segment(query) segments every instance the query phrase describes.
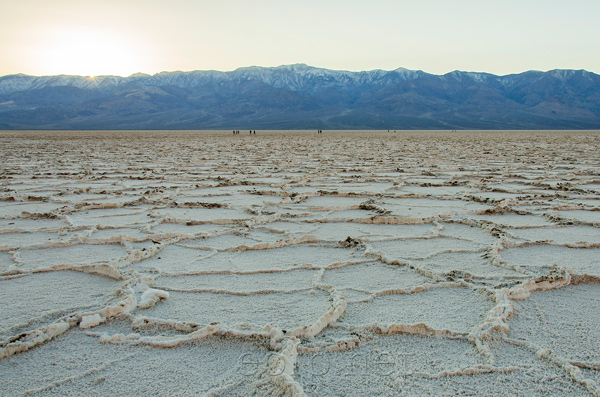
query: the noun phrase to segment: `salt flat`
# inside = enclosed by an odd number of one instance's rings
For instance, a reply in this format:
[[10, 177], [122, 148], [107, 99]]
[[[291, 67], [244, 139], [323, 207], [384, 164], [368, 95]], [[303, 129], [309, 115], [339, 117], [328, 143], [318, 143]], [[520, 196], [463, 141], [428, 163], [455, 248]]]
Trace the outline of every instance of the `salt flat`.
[[397, 132], [369, 131], [258, 131], [256, 135], [234, 135], [229, 131], [0, 131], [0, 395], [112, 395], [116, 394], [209, 395], [600, 395], [600, 345], [598, 341], [600, 294], [600, 131]]

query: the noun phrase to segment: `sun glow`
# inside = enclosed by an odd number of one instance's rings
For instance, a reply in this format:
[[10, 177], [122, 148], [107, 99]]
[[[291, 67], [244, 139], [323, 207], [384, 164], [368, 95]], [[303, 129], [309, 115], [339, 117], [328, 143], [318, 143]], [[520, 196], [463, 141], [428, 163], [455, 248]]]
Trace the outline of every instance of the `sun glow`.
[[143, 71], [142, 58], [139, 49], [134, 40], [129, 39], [122, 34], [114, 34], [104, 31], [97, 31], [79, 28], [73, 29], [56, 31], [46, 37], [43, 49], [34, 54], [37, 62], [42, 65], [47, 75], [61, 74], [82, 75], [86, 76], [113, 75], [127, 76], [137, 72]]

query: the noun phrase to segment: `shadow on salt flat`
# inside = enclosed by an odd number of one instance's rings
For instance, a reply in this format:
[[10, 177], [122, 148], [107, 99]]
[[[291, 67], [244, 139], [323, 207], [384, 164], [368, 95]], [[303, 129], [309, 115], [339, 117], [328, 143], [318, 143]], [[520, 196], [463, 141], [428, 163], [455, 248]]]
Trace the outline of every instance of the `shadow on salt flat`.
[[439, 275], [447, 275], [453, 272], [466, 272], [472, 275], [480, 278], [499, 279], [498, 282], [505, 278], [522, 278], [524, 275], [513, 270], [491, 265], [489, 260], [482, 257], [482, 253], [445, 253], [423, 260], [411, 260], [410, 264], [415, 267], [421, 269], [427, 269]]
[[590, 379], [596, 383], [596, 385], [600, 385], [600, 371], [593, 369], [581, 368], [581, 370], [582, 374], [585, 378]]
[[325, 181], [326, 178], [322, 178], [318, 183], [312, 183], [306, 186], [293, 187], [288, 190], [291, 193], [318, 193], [323, 190], [330, 191], [334, 191], [340, 194], [367, 194], [371, 195], [384, 193], [395, 186], [392, 182], [385, 182], [381, 183], [373, 182], [364, 182], [344, 183], [343, 179], [336, 178], [330, 181]]
[[190, 221], [204, 223], [231, 223], [235, 221], [252, 219], [255, 215], [254, 215], [240, 208], [216, 208], [212, 209], [208, 208], [163, 208], [152, 211], [155, 216], [165, 217], [181, 222]]
[[[507, 383], [497, 390], [506, 390], [507, 395], [583, 395], [591, 395], [580, 383], [573, 382], [568, 373], [564, 370], [545, 358], [540, 358], [536, 352], [522, 346], [518, 346], [504, 342], [492, 342], [491, 351], [495, 358], [497, 366], [508, 368], [517, 367], [521, 369], [504, 374]], [[593, 379], [593, 375], [599, 375], [600, 371], [590, 370], [586, 377]], [[517, 389], [513, 384], [515, 380], [522, 385]], [[498, 378], [492, 377], [495, 387]], [[517, 394], [512, 391], [523, 390]], [[580, 370], [585, 373], [585, 368]]]
[[222, 204], [230, 206], [248, 207], [249, 206], [262, 206], [271, 203], [277, 204], [283, 199], [279, 196], [267, 195], [268, 194], [262, 195], [245, 193], [241, 193], [233, 195], [219, 196], [186, 196], [184, 190], [181, 194], [176, 196], [174, 201], [178, 204], [190, 203], [217, 204]]
[[3, 375], [3, 392], [12, 395], [42, 389], [38, 394], [54, 394], [74, 396], [105, 395], [196, 395], [223, 388], [222, 392], [231, 395], [248, 395], [253, 393], [249, 386], [256, 376], [253, 372], [269, 357], [269, 350], [261, 342], [217, 336], [185, 343], [175, 348], [163, 349], [141, 346], [102, 344], [98, 338], [88, 336], [82, 331], [75, 329], [29, 352], [0, 361], [0, 371]]
[[547, 216], [549, 211], [555, 208], [557, 202], [553, 200], [541, 200], [537, 199], [533, 201], [526, 201], [517, 203], [511, 207], [514, 211], [525, 212], [531, 215], [542, 217]]
[[362, 301], [369, 299], [372, 293], [359, 290], [352, 288], [336, 288], [337, 292], [346, 299], [347, 303]]
[[570, 203], [580, 204], [584, 206], [586, 210], [588, 210], [592, 209], [597, 211], [600, 207], [600, 199], [592, 198], [583, 198], [581, 199], [571, 200]]
[[104, 193], [99, 193], [95, 194], [91, 193], [85, 193], [81, 194], [72, 194], [62, 195], [55, 198], [55, 201], [60, 202], [64, 202], [74, 204], [79, 204], [81, 203], [91, 205], [110, 204], [121, 205], [127, 203], [133, 202], [142, 198], [142, 195], [111, 195]]
[[0, 202], [0, 217], [6, 218], [23, 217], [28, 215], [23, 213], [36, 214], [47, 214], [60, 209], [64, 207], [64, 204], [60, 204], [40, 202], [30, 203], [32, 202]]
[[[180, 241], [178, 244], [179, 245], [191, 248], [206, 250], [232, 250], [243, 247], [251, 247], [260, 244], [269, 243], [273, 243], [280, 240], [282, 236], [265, 233], [262, 233], [262, 236], [259, 236], [260, 232], [253, 232], [252, 234], [257, 236], [256, 239], [248, 237], [246, 234], [236, 232], [229, 233], [201, 239], [193, 239]], [[266, 237], [271, 239], [266, 241], [261, 240], [260, 237]]]
[[442, 185], [447, 182], [447, 178], [431, 177], [422, 176], [418, 177], [410, 177], [403, 180], [403, 182], [410, 184], [418, 185], [422, 184], [441, 185]]
[[600, 248], [570, 248], [562, 246], [544, 245], [532, 245], [516, 248], [508, 248], [500, 252], [501, 257], [508, 265], [512, 266], [516, 265], [531, 270], [536, 267], [546, 269], [542, 271], [547, 274], [547, 269], [556, 264], [560, 268], [565, 267], [572, 270], [576, 274], [584, 274], [600, 276]]
[[511, 201], [519, 201], [517, 200], [525, 195], [516, 193], [498, 192], [474, 192], [469, 194], [469, 195], [477, 198], [481, 200], [489, 200], [495, 202], [499, 202], [504, 200]]
[[493, 236], [490, 232], [481, 228], [473, 226], [456, 223], [442, 223], [443, 228], [440, 232], [441, 236], [451, 237], [459, 239], [463, 239], [473, 241], [473, 242], [485, 245], [490, 245], [498, 242], [498, 238]]
[[511, 235], [524, 240], [532, 242], [541, 241], [547, 241], [555, 244], [566, 245], [566, 244], [582, 246], [587, 246], [591, 244], [600, 244], [600, 228], [588, 226], [562, 226], [560, 227], [534, 228], [524, 229], [511, 229], [507, 230]]
[[36, 249], [23, 249], [18, 251], [22, 263], [18, 263], [18, 268], [22, 270], [31, 270], [66, 264], [79, 265], [84, 265], [98, 263], [108, 263], [126, 257], [127, 253], [126, 248], [118, 244], [101, 244], [99, 245], [85, 244], [71, 246]]
[[[264, 230], [281, 235], [284, 238], [292, 238], [310, 234], [313, 235], [313, 232], [318, 230], [322, 225], [317, 223], [311, 223], [288, 221], [277, 221], [253, 227], [256, 230]], [[342, 225], [336, 224], [337, 227]]]
[[50, 219], [44, 218], [42, 219], [0, 219], [0, 230], [4, 231], [8, 230], [16, 232], [37, 232], [41, 231], [54, 232], [68, 227], [67, 223], [61, 219]]
[[223, 293], [193, 293], [171, 292], [168, 301], [156, 305], [147, 309], [135, 313], [147, 317], [196, 323], [203, 327], [215, 322], [219, 322], [230, 327], [248, 325], [255, 329], [259, 329], [268, 324], [284, 329], [290, 330], [314, 323], [325, 313], [330, 309], [331, 303], [328, 292], [318, 291], [304, 291], [288, 293], [270, 293], [250, 295], [234, 295]]
[[359, 348], [335, 352], [304, 353], [298, 356], [297, 372], [296, 377], [308, 395], [399, 395], [410, 385], [411, 389], [416, 386], [413, 382], [436, 383], [436, 380], [426, 380], [424, 374], [436, 374], [444, 370], [454, 370], [458, 367], [468, 367], [483, 363], [470, 344], [464, 341], [406, 335], [387, 335], [376, 337], [361, 343]]
[[482, 323], [487, 313], [494, 305], [490, 297], [477, 291], [461, 287], [454, 287], [450, 288], [439, 288], [411, 294], [387, 295], [375, 298], [372, 302], [349, 303], [347, 309], [340, 321], [348, 324], [365, 326], [375, 323], [386, 325], [397, 324], [411, 324], [424, 323], [428, 326], [437, 330], [448, 330], [456, 332], [469, 333], [474, 326]]
[[254, 230], [249, 230], [245, 228], [240, 229], [232, 229], [231, 232], [220, 234], [216, 236], [197, 239], [182, 240], [178, 243], [184, 246], [207, 249], [214, 249], [221, 250], [238, 248], [243, 250], [249, 247], [277, 242], [286, 239], [281, 234], [262, 229]]
[[374, 263], [369, 263], [359, 264], [326, 270], [321, 282], [324, 284], [333, 286], [339, 289], [355, 289], [372, 293], [386, 290], [405, 289], [409, 289], [432, 281], [405, 266], [398, 266], [388, 265], [381, 262]]
[[488, 210], [489, 206], [480, 203], [457, 200], [438, 200], [431, 198], [410, 198], [396, 199], [386, 198], [381, 205], [385, 209], [391, 211], [391, 215], [409, 218], [428, 218], [446, 215], [447, 216], [459, 213], [469, 213]]
[[[309, 353], [300, 354], [295, 375], [308, 395], [457, 395], [472, 394], [493, 396], [502, 395], [536, 395], [543, 396], [549, 393], [563, 393], [571, 395], [589, 395], [581, 386], [573, 383], [558, 369], [540, 360], [530, 367], [517, 368], [513, 371], [467, 375], [460, 371], [485, 364], [471, 344], [466, 341], [408, 335], [384, 335], [362, 342], [358, 348], [344, 351]], [[444, 375], [445, 371], [458, 374], [451, 376]], [[540, 379], [545, 379], [542, 386]]]
[[200, 263], [203, 259], [211, 256], [210, 253], [204, 250], [189, 248], [176, 245], [167, 245], [159, 252], [153, 256], [140, 262], [130, 265], [134, 269], [143, 272], [168, 272], [172, 273], [201, 271], [205, 270], [206, 264]]
[[543, 196], [552, 194], [552, 193], [539, 187], [524, 182], [518, 181], [511, 181], [509, 180], [503, 183], [489, 184], [488, 183], [487, 188], [522, 195], [530, 195], [537, 194]]
[[522, 395], [545, 396], [549, 393], [582, 396], [590, 394], [582, 387], [572, 382], [563, 371], [531, 354], [525, 353], [532, 362], [519, 361], [520, 367], [507, 372], [502, 371], [467, 375], [462, 371], [485, 364], [472, 345], [465, 341], [408, 335], [385, 335], [362, 342], [359, 348], [342, 351], [299, 354], [296, 377], [308, 395], [425, 395], [448, 396], [473, 394], [487, 396], [510, 395]]
[[88, 226], [106, 228], [119, 228], [135, 226], [143, 226], [151, 223], [155, 220], [150, 217], [148, 212], [142, 209], [103, 209], [91, 210], [83, 212], [78, 212], [67, 216], [66, 218], [73, 226], [78, 227]]
[[93, 241], [103, 242], [104, 241], [109, 241], [120, 242], [122, 239], [126, 241], [140, 241], [148, 239], [148, 234], [141, 231], [139, 229], [122, 227], [124, 228], [108, 229], [92, 229], [92, 233], [80, 232], [78, 233]]
[[515, 228], [523, 228], [545, 226], [553, 225], [554, 224], [542, 216], [510, 214], [486, 215], [481, 215], [469, 214], [467, 215], [461, 215], [456, 217], [456, 219], [466, 218], [467, 219], [481, 220], [491, 222], [504, 227]]
[[231, 186], [219, 186], [201, 187], [196, 189], [188, 190], [183, 190], [183, 194], [187, 196], [205, 197], [208, 203], [213, 199], [218, 200], [218, 197], [221, 196], [230, 198], [238, 194], [242, 193], [242, 194], [251, 189], [253, 187], [242, 185], [235, 185]]
[[340, 209], [354, 207], [358, 206], [365, 201], [365, 197], [355, 197], [321, 196], [314, 196], [316, 197], [311, 197], [299, 204], [294, 205], [294, 207], [310, 211], [322, 211], [332, 209]]
[[335, 263], [357, 262], [369, 260], [362, 256], [362, 253], [350, 249], [338, 248], [309, 244], [302, 244], [272, 249], [210, 253], [204, 250], [171, 245], [164, 247], [162, 251], [155, 256], [133, 265], [134, 268], [142, 271], [155, 270], [168, 273], [223, 272], [253, 272], [265, 270], [284, 270], [293, 268], [298, 266], [325, 267]]
[[600, 362], [600, 322], [597, 314], [600, 310], [600, 284], [593, 283], [575, 285], [553, 290], [534, 292], [528, 300], [516, 302], [516, 314], [510, 321], [510, 337], [521, 340], [527, 340], [544, 349], [551, 349], [558, 355], [565, 358], [582, 362]]
[[5, 250], [14, 250], [22, 247], [37, 246], [41, 246], [45, 245], [50, 246], [54, 244], [59, 244], [67, 242], [73, 235], [71, 232], [62, 234], [54, 233], [47, 233], [41, 232], [37, 233], [33, 232], [34, 233], [0, 233], [0, 249]]
[[58, 271], [53, 272], [33, 274], [6, 280], [0, 280], [0, 302], [2, 302], [2, 309], [0, 313], [0, 327], [6, 335], [15, 334], [29, 330], [48, 324], [65, 315], [78, 312], [97, 310], [105, 307], [111, 298], [111, 294], [118, 288], [120, 282], [103, 276], [72, 271]]
[[487, 373], [465, 376], [452, 376], [435, 379], [421, 378], [417, 377], [413, 380], [407, 380], [403, 389], [407, 395], [428, 395], [443, 396], [472, 395], [493, 397], [498, 396], [529, 396], [544, 397], [550, 395], [589, 396], [589, 392], [579, 384], [575, 383], [558, 368], [547, 366], [539, 366], [541, 367], [525, 368], [506, 373], [498, 372]]
[[330, 212], [323, 212], [319, 214], [315, 212], [315, 216], [304, 217], [307, 219], [316, 219], [323, 220], [327, 222], [343, 222], [366, 218], [371, 218], [380, 215], [379, 213], [375, 211], [356, 209], [345, 209], [343, 210], [338, 210]]
[[590, 183], [588, 184], [583, 184], [575, 185], [576, 188], [583, 189], [596, 193], [600, 193], [600, 184], [598, 183]]
[[93, 205], [100, 204], [106, 204], [127, 205], [135, 205], [135, 208], [144, 208], [146, 209], [151, 208], [151, 205], [141, 205], [140, 202], [145, 199], [149, 199], [149, 201], [160, 200], [163, 196], [159, 193], [154, 194], [142, 193], [139, 191], [123, 191], [122, 194], [110, 196], [111, 197], [97, 199], [88, 203]]
[[441, 237], [436, 238], [422, 239], [410, 239], [390, 241], [380, 241], [369, 243], [370, 247], [369, 252], [381, 253], [385, 261], [416, 259], [421, 259], [430, 257], [443, 252], [479, 252], [485, 248], [485, 245], [466, 240], [460, 240], [452, 238]]
[[361, 224], [333, 225], [323, 224], [322, 228], [326, 229], [337, 228], [335, 227], [341, 228], [346, 226], [357, 225], [357, 227], [363, 235], [356, 236], [352, 234], [349, 235], [353, 237], [358, 237], [366, 241], [370, 241], [405, 238], [416, 237], [424, 237], [433, 235], [435, 226], [432, 224], [398, 225], [390, 224]]
[[0, 274], [7, 271], [15, 265], [11, 254], [4, 252], [0, 252]]
[[232, 225], [219, 225], [207, 223], [207, 224], [190, 225], [179, 223], [160, 223], [150, 229], [149, 233], [157, 235], [164, 234], [185, 237], [191, 235], [213, 235], [217, 233], [223, 232], [231, 229]]
[[398, 196], [415, 195], [420, 196], [443, 197], [447, 196], [450, 197], [455, 197], [460, 196], [471, 191], [470, 187], [464, 186], [433, 186], [435, 187], [424, 186], [406, 185], [401, 187], [393, 193]]
[[345, 240], [348, 237], [363, 241], [372, 241], [414, 237], [424, 237], [433, 234], [433, 225], [429, 224], [407, 225], [378, 225], [357, 223], [345, 222], [339, 223], [309, 223], [315, 228], [309, 233], [323, 241], [336, 242]]
[[591, 224], [596, 225], [600, 224], [600, 211], [595, 211], [573, 210], [568, 211], [559, 211], [559, 218], [580, 222], [586, 224]]
[[155, 287], [161, 289], [180, 291], [208, 290], [217, 291], [230, 291], [242, 293], [251, 293], [275, 291], [294, 291], [302, 289], [310, 290], [312, 280], [316, 273], [314, 270], [297, 269], [288, 272], [245, 274], [210, 274], [191, 276], [163, 277], [159, 277], [155, 279]]

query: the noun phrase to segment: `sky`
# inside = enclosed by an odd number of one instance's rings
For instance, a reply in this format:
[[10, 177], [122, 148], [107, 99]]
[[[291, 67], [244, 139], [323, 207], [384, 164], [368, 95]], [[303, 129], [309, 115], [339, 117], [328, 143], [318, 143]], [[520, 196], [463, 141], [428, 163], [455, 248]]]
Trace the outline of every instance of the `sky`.
[[0, 14], [0, 75], [23, 73], [33, 75], [71, 74], [93, 76], [109, 74], [127, 76], [137, 72], [153, 74], [163, 71], [219, 70], [227, 71], [246, 66], [275, 66], [298, 63], [331, 69], [357, 71], [379, 69], [390, 70], [402, 67], [441, 75], [454, 70], [486, 72], [501, 75], [524, 72], [528, 70], [583, 69], [600, 74], [599, 32], [597, 22], [600, 11], [599, 0], [416, 0], [294, 0], [20, 0], [3, 2]]

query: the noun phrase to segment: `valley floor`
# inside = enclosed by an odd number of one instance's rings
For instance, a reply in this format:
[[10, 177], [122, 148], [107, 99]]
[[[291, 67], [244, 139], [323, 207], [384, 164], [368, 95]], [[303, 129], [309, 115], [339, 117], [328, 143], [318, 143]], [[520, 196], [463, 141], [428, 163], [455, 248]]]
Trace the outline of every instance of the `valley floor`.
[[256, 135], [226, 131], [12, 131], [0, 135], [0, 395], [149, 395], [533, 395], [600, 395], [600, 164], [600, 131], [397, 132], [367, 131], [257, 131]]

